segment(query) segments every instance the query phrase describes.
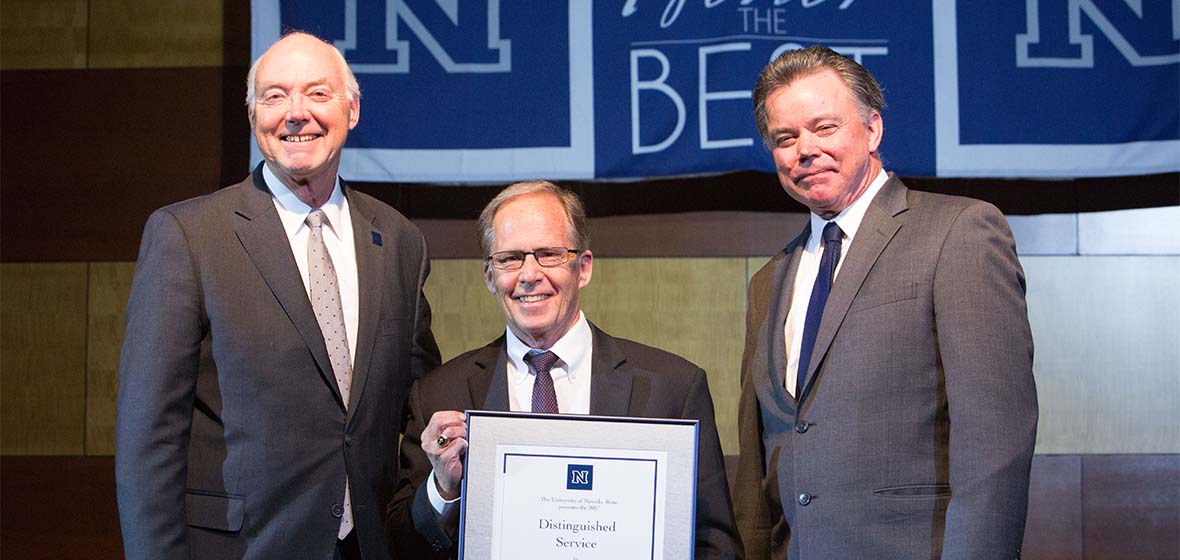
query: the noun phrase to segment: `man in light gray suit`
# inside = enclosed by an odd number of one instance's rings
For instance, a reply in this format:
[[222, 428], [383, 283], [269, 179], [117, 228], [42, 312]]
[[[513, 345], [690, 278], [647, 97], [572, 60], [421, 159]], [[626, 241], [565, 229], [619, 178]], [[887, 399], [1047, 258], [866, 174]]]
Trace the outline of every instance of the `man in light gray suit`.
[[127, 559], [380, 559], [388, 557], [383, 519], [397, 476], [397, 449], [403, 402], [414, 379], [440, 362], [430, 327], [430, 311], [422, 291], [429, 269], [425, 239], [405, 217], [381, 202], [348, 188], [337, 175], [342, 147], [359, 118], [359, 88], [344, 59], [334, 47], [310, 35], [295, 32], [275, 43], [254, 65], [247, 80], [249, 117], [265, 161], [239, 184], [158, 210], [148, 219], [131, 290], [119, 375], [116, 463], [119, 512]]
[[741, 450], [735, 492], [737, 520], [748, 558], [961, 558], [966, 559], [1019, 558], [1025, 523], [1029, 474], [1036, 433], [1037, 405], [1032, 372], [1032, 343], [1024, 296], [1024, 279], [1007, 222], [995, 207], [976, 200], [911, 191], [883, 170], [878, 149], [884, 132], [881, 88], [863, 66], [819, 46], [783, 54], [763, 69], [753, 94], [758, 128], [773, 155], [779, 179], [788, 194], [811, 209], [810, 224], [750, 280], [739, 420]]

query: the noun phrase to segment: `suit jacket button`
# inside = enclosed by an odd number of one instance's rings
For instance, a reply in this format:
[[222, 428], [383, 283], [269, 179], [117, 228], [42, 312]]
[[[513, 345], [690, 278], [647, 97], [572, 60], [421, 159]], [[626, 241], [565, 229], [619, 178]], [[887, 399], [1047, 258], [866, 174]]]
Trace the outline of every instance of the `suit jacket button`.
[[812, 496], [808, 493], [804, 492], [798, 496], [798, 500], [799, 505], [803, 506], [807, 506], [811, 502]]
[[441, 552], [443, 550], [443, 546], [441, 542], [437, 539], [432, 542], [432, 550], [437, 553], [437, 552]]
[[342, 504], [337, 503], [332, 505], [330, 511], [332, 516], [338, 518], [342, 517], [344, 513], [344, 509]]
[[351, 446], [352, 440], [351, 435], [349, 434], [345, 434], [343, 439], [344, 441], [345, 446]]
[[797, 433], [802, 434], [807, 432], [810, 426], [809, 422], [800, 421], [795, 424], [794, 428]]

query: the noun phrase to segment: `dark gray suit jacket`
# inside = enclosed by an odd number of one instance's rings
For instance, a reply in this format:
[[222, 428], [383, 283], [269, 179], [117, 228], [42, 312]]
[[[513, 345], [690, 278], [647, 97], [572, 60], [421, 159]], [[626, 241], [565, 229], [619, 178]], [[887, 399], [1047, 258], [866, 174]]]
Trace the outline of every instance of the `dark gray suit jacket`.
[[[590, 411], [591, 415], [699, 419], [699, 448], [695, 554], [698, 560], [741, 558], [740, 540], [735, 528], [722, 455], [714, 419], [714, 409], [704, 370], [673, 354], [631, 341], [612, 337], [592, 325], [593, 343]], [[458, 356], [414, 384], [409, 401], [408, 421], [401, 449], [402, 481], [390, 510], [389, 522], [396, 559], [453, 558], [457, 552], [452, 527], [445, 527], [437, 521], [424, 484], [432, 468], [421, 446], [420, 434], [436, 411], [477, 409], [508, 411], [509, 405], [505, 342], [503, 336], [488, 345]]]
[[784, 326], [800, 254], [809, 232], [805, 230], [751, 279], [739, 418], [741, 452], [735, 494], [739, 524], [749, 558], [1016, 558], [1022, 541], [1028, 499], [1028, 479], [1036, 432], [1037, 404], [1032, 371], [1032, 343], [1024, 296], [1024, 279], [1008, 224], [996, 207], [976, 200], [911, 191], [892, 176], [870, 205], [830, 292], [800, 402], [785, 392]]
[[366, 559], [385, 558], [384, 510], [397, 480], [396, 452], [403, 405], [413, 378], [439, 364], [438, 350], [430, 329], [430, 310], [421, 290], [429, 270], [425, 240], [410, 222], [384, 203], [345, 187], [354, 231], [359, 285], [359, 319], [351, 395], [346, 414], [321, 334], [280, 219], [261, 178], [261, 166], [242, 183], [156, 211], [148, 220], [132, 285], [119, 373], [116, 463], [118, 500], [126, 557], [131, 559], [246, 558], [332, 558], [347, 476], [350, 483], [356, 535]]

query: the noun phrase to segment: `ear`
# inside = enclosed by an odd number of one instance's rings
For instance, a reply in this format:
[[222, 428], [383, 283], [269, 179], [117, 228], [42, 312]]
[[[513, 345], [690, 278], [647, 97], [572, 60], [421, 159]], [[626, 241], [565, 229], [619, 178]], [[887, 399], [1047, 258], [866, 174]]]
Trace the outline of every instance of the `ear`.
[[359, 121], [360, 109], [360, 98], [356, 97], [350, 102], [349, 115], [350, 115], [349, 122], [349, 129], [351, 130], [355, 128]]
[[482, 267], [485, 284], [489, 292], [495, 294], [496, 292], [494, 270], [490, 265], [489, 260], [484, 260]]
[[870, 152], [877, 152], [883, 137], [883, 120], [879, 112], [874, 111], [869, 120], [866, 127], [869, 137], [869, 144]]
[[577, 259], [578, 265], [579, 284], [579, 289], [584, 288], [588, 285], [592, 277], [593, 263], [593, 255], [591, 251], [587, 249], [578, 255]]

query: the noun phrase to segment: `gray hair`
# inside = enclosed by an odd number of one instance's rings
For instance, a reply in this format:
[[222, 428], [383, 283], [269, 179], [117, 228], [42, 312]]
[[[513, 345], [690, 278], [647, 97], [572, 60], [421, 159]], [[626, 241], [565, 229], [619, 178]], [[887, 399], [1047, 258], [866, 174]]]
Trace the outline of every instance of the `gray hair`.
[[[283, 34], [280, 41], [294, 35], [304, 35], [320, 41], [329, 46], [342, 71], [346, 97], [349, 104], [361, 98], [361, 94], [358, 82], [345, 57], [333, 44], [313, 34], [297, 30], [292, 30]], [[265, 53], [253, 62], [246, 78], [246, 85], [247, 89], [245, 102], [250, 120], [253, 121], [255, 112], [256, 90], [256, 76], [261, 60], [265, 57]]]
[[481, 247], [484, 255], [489, 255], [494, 241], [493, 219], [501, 206], [512, 198], [535, 194], [548, 194], [558, 199], [565, 211], [567, 226], [567, 237], [576, 246], [571, 249], [585, 250], [589, 248], [590, 240], [586, 224], [586, 217], [582, 201], [576, 194], [549, 181], [526, 181], [510, 185], [495, 196], [483, 209], [478, 220]]
[[826, 70], [833, 70], [854, 95], [862, 121], [868, 123], [873, 113], [882, 111], [885, 105], [882, 89], [873, 76], [861, 65], [829, 48], [818, 45], [813, 45], [807, 48], [785, 52], [772, 61], [761, 71], [753, 92], [754, 110], [758, 132], [767, 146], [772, 148], [773, 142], [768, 133], [768, 117], [766, 105], [767, 98], [778, 89], [789, 85], [795, 80]]

